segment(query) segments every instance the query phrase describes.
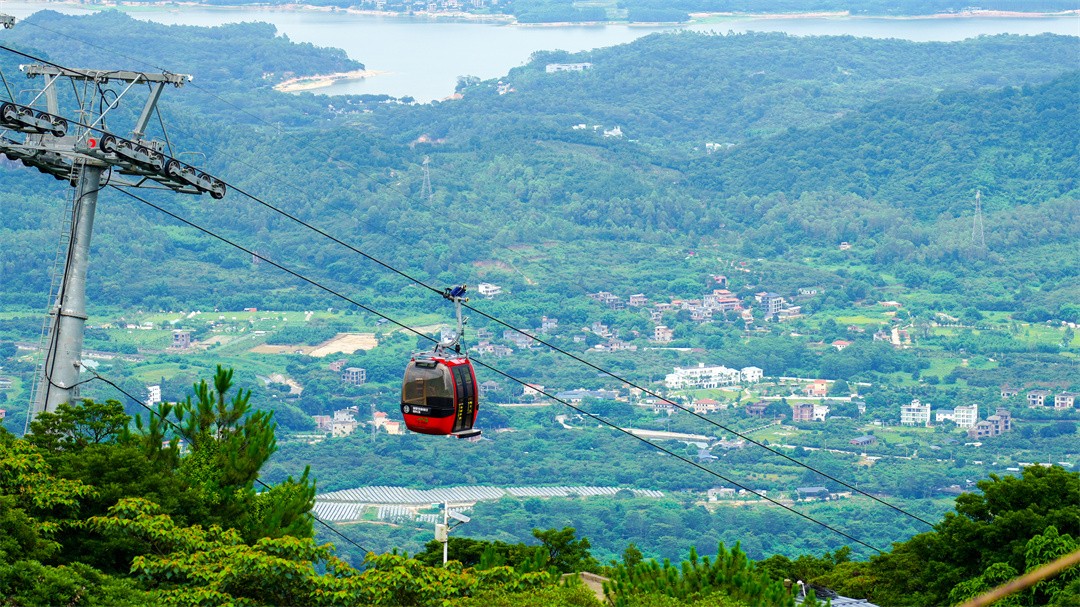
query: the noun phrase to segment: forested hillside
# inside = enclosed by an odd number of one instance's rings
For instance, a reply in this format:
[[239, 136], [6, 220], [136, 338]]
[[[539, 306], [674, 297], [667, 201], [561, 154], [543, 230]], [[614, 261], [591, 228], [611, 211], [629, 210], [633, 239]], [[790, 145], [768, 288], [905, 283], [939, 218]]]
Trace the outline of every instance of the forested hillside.
[[[365, 566], [361, 572], [312, 539], [312, 485], [308, 473], [268, 486], [257, 477], [275, 448], [273, 416], [250, 409], [250, 394], [232, 384], [232, 372], [219, 368], [212, 382], [202, 382], [187, 402], [159, 405], [132, 427], [119, 402], [89, 402], [40, 415], [26, 439], [0, 429], [0, 596], [14, 605], [48, 605], [58, 599], [90, 605], [225, 604], [240, 600], [255, 605], [501, 605], [590, 606], [600, 604], [579, 586], [558, 584], [560, 572], [600, 571], [613, 579], [604, 589], [621, 605], [689, 604], [718, 607], [795, 605], [781, 579], [809, 580], [887, 605], [933, 606], [962, 601], [998, 583], [1077, 549], [1079, 475], [1056, 467], [1030, 466], [1020, 476], [980, 480], [977, 492], [965, 494], [935, 527], [867, 560], [853, 560], [847, 547], [824, 554], [749, 560], [739, 547], [729, 550], [708, 533], [706, 509], [688, 504], [669, 508], [656, 520], [646, 520], [634, 498], [617, 495], [615, 515], [594, 529], [618, 532], [623, 556], [603, 564], [590, 553], [591, 541], [558, 522], [569, 516], [585, 521], [580, 512], [561, 512], [547, 518], [555, 527], [533, 529], [531, 544], [453, 538], [450, 567], [439, 567], [439, 543], [433, 542], [414, 560], [400, 554], [356, 554], [363, 546], [351, 538], [341, 555]], [[701, 531], [680, 568], [644, 559], [632, 540], [652, 541], [639, 530], [671, 534], [681, 524]], [[1020, 595], [1024, 605], [1070, 605], [1080, 593], [1080, 579], [1073, 569]], [[517, 509], [510, 500], [475, 512], [513, 530], [539, 509], [536, 499]], [[767, 529], [750, 531], [747, 539], [791, 544], [795, 521], [771, 514]], [[695, 544], [711, 555], [700, 560]]]
[[[291, 593], [343, 592], [350, 600], [376, 602], [369, 588], [406, 600], [514, 601], [517, 590], [534, 590], [557, 604], [590, 605], [575, 589], [554, 589], [543, 547], [567, 527], [593, 543], [573, 568], [606, 566], [624, 588], [662, 588], [672, 604], [701, 600], [701, 607], [758, 604], [775, 584], [754, 581], [759, 594], [703, 592], [710, 565], [691, 560], [677, 573], [637, 560], [684, 558], [691, 546], [749, 576], [809, 578], [884, 605], [938, 605], [960, 600], [1075, 544], [1075, 473], [1031, 462], [1074, 466], [1078, 411], [1054, 400], [1080, 391], [1080, 279], [1077, 121], [1080, 85], [1074, 36], [989, 36], [950, 44], [765, 34], [656, 34], [623, 46], [576, 54], [544, 51], [496, 81], [462, 78], [455, 99], [422, 105], [383, 96], [290, 95], [271, 88], [286, 77], [361, 68], [338, 50], [293, 44], [266, 25], [167, 28], [108, 12], [80, 18], [42, 12], [0, 34], [0, 43], [74, 67], [161, 70], [193, 74], [194, 82], [165, 92], [150, 137], [165, 138], [230, 187], [224, 200], [140, 190], [140, 195], [257, 253], [245, 253], [107, 188], [100, 195], [91, 254], [87, 346], [99, 374], [135, 395], [156, 384], [166, 401], [181, 401], [220, 364], [235, 366], [237, 383], [251, 389], [249, 418], [258, 446], [222, 479], [211, 472], [224, 452], [199, 433], [135, 426], [125, 415], [144, 412], [132, 398], [102, 406], [112, 430], [87, 445], [70, 420], [29, 441], [0, 433], [4, 458], [30, 467], [0, 470], [0, 516], [17, 523], [16, 543], [30, 562], [0, 568], [0, 589], [45, 574], [65, 588], [97, 583], [99, 604], [134, 591], [186, 601], [198, 578], [225, 595], [272, 603]], [[311, 478], [322, 492], [377, 485], [416, 488], [596, 485], [619, 488], [608, 497], [506, 498], [473, 505], [476, 568], [435, 571], [390, 554], [359, 575], [310, 541]], [[21, 432], [59, 227], [72, 195], [69, 186], [4, 158], [0, 163], [0, 400], [7, 429]], [[483, 442], [469, 443], [379, 430], [376, 413], [396, 419], [403, 362], [451, 317], [443, 298], [272, 211], [271, 204], [432, 286], [494, 282], [502, 291], [475, 301], [467, 342], [481, 368]], [[385, 521], [372, 510], [345, 528], [367, 548], [421, 550], [432, 532], [420, 519]], [[235, 584], [207, 553], [260, 562], [270, 554], [286, 555], [279, 595], [260, 595], [244, 567]], [[668, 373], [705, 364], [763, 371], [756, 382], [697, 389], [669, 387]], [[977, 419], [1005, 411], [1016, 430], [977, 441], [955, 421], [956, 409], [978, 403]], [[747, 486], [886, 551], [878, 558], [827, 529], [735, 488]], [[150, 532], [154, 520], [165, 526], [168, 558], [148, 554], [118, 531]], [[602, 388], [571, 408], [525, 394], [525, 381], [559, 392]], [[1073, 599], [1078, 581], [1068, 576], [1025, 597], [1026, 605]], [[29, 101], [21, 57], [0, 51], [0, 66], [17, 99]], [[277, 269], [277, 261], [406, 326], [397, 326]], [[601, 423], [675, 433], [662, 452]], [[953, 418], [905, 424], [901, 407], [921, 400]], [[71, 481], [45, 497], [27, 491], [26, 468], [38, 479]], [[341, 411], [358, 423], [349, 436], [331, 436], [323, 422]], [[82, 392], [102, 402], [118, 396], [114, 386], [93, 379]], [[123, 130], [139, 109], [134, 103], [109, 114], [108, 126]], [[828, 419], [794, 419], [796, 407], [826, 404]], [[580, 359], [540, 346], [496, 320], [527, 330]], [[313, 352], [339, 337], [361, 339], [365, 346]], [[697, 417], [664, 405], [657, 394], [685, 406], [714, 407]], [[364, 550], [338, 542], [339, 554], [359, 566]], [[341, 367], [364, 368], [362, 385], [343, 382]], [[779, 293], [788, 317], [764, 310], [763, 301]], [[702, 299], [722, 296], [732, 307], [703, 313]], [[981, 200], [985, 246], [974, 229], [976, 195]], [[580, 71], [547, 72], [551, 63], [586, 63]], [[189, 332], [192, 348], [173, 347], [174, 330]], [[883, 507], [859, 489], [898, 505], [913, 517]], [[173, 558], [184, 560], [183, 582], [171, 580]], [[803, 489], [825, 490], [830, 500], [803, 499]], [[1029, 393], [1041, 391], [1047, 402], [1029, 407]], [[190, 452], [161, 442], [183, 436]], [[414, 587], [386, 572], [407, 570]], [[255, 476], [277, 484], [257, 493]], [[120, 91], [103, 85], [104, 103]]]
[[[858, 258], [870, 267], [890, 271], [889, 263], [918, 257], [951, 277], [994, 269], [1035, 290], [1024, 269], [1033, 249], [1054, 256], [1057, 245], [1075, 236], [1073, 186], [1076, 147], [1066, 123], [1075, 112], [1075, 76], [1062, 78], [1075, 42], [1063, 37], [990, 37], [950, 45], [846, 38], [795, 38], [778, 35], [654, 35], [630, 45], [569, 57], [546, 53], [504, 78], [515, 91], [498, 96], [493, 82], [466, 87], [462, 101], [413, 106], [281, 94], [268, 90], [262, 72], [311, 72], [302, 55], [277, 53], [266, 28], [242, 25], [274, 61], [253, 71], [241, 55], [227, 80], [219, 78], [223, 68], [199, 53], [172, 52], [184, 38], [195, 49], [214, 32], [140, 24], [172, 45], [158, 50], [148, 41], [148, 63], [195, 74], [194, 84], [166, 96], [163, 104], [172, 139], [208, 154], [207, 168], [255, 194], [362, 244], [365, 249], [431, 280], [476, 280], [472, 263], [507, 257], [506, 246], [573, 240], [571, 261], [528, 268], [532, 280], [580, 293], [578, 284], [605, 288], [671, 288], [682, 275], [649, 269], [650, 256], [620, 259], [614, 274], [572, 260], [601, 257], [612, 241], [648, 242], [657, 256], [714, 244], [725, 255], [823, 255], [842, 240], [859, 243]], [[182, 228], [163, 230], [160, 219], [114, 196], [101, 209], [94, 260], [111, 271], [91, 273], [91, 290], [116, 296], [116, 303], [176, 308], [170, 291], [190, 291], [185, 300], [205, 307], [314, 302], [292, 282]], [[333, 244], [316, 240], [235, 193], [221, 203], [175, 199], [176, 208], [212, 208], [223, 232], [244, 236], [247, 246], [323, 268], [323, 276], [363, 286], [375, 298], [401, 288], [368, 263], [347, 260]], [[0, 265], [26, 268], [2, 295], [12, 304], [44, 290], [48, 240], [59, 204], [26, 198], [46, 191], [40, 178], [12, 171], [9, 228], [41, 246], [4, 251]], [[42, 14], [33, 17], [48, 28], [68, 28], [79, 38], [132, 25], [128, 18], [107, 14], [81, 19]], [[989, 256], [964, 250], [965, 226], [976, 188], [986, 197]], [[49, 54], [57, 61], [113, 65], [124, 58], [64, 38]], [[1074, 263], [1065, 258], [1042, 306], [1054, 314], [1069, 296], [1056, 294], [1075, 286]], [[545, 63], [570, 60], [594, 63], [585, 73], [544, 74]], [[420, 162], [429, 155], [435, 192], [431, 201], [420, 200]], [[133, 279], [166, 258], [178, 271], [147, 282]], [[999, 301], [1001, 290], [977, 286], [981, 300]], [[25, 25], [7, 34], [16, 43], [35, 32]], [[603, 137], [594, 127], [622, 129], [623, 137]], [[909, 287], [924, 287], [928, 277], [914, 276]], [[237, 291], [237, 280], [265, 287]], [[326, 54], [327, 65], [340, 68], [338, 55]], [[412, 253], [421, 242], [428, 250], [423, 257]]]

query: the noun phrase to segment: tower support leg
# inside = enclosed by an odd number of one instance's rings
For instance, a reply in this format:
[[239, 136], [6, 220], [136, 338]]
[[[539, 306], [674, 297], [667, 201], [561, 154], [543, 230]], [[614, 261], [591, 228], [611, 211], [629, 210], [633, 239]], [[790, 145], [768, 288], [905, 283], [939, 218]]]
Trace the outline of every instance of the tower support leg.
[[75, 387], [79, 380], [86, 313], [86, 280], [89, 262], [89, 250], [98, 193], [100, 186], [102, 167], [88, 164], [80, 171], [75, 200], [72, 237], [69, 243], [63, 278], [55, 304], [50, 313], [53, 317], [50, 327], [43, 370], [33, 406], [32, 417], [43, 411], [54, 412], [59, 404], [72, 401], [77, 395]]

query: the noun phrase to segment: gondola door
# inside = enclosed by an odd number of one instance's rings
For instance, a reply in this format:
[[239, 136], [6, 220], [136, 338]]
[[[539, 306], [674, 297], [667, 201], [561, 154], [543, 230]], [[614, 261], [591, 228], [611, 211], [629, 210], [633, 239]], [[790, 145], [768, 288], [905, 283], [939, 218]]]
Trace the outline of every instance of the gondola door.
[[454, 424], [452, 432], [456, 433], [471, 430], [473, 426], [477, 411], [477, 391], [474, 374], [471, 363], [466, 360], [463, 364], [452, 367], [452, 374], [454, 379], [456, 395], [456, 407]]

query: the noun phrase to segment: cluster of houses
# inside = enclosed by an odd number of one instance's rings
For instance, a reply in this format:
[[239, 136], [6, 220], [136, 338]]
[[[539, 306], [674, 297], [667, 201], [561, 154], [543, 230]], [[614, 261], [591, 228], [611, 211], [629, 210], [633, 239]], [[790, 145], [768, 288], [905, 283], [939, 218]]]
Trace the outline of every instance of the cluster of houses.
[[[496, 336], [490, 329], [481, 328], [476, 331], [477, 345], [471, 348], [475, 352], [481, 354], [488, 354], [501, 357], [510, 355], [515, 351], [511, 347], [490, 342]], [[518, 349], [529, 349], [536, 345], [536, 341], [529, 333], [506, 329], [502, 335], [502, 339], [509, 342]], [[558, 326], [558, 320], [544, 316], [540, 333], [547, 333]]]
[[753, 490], [749, 490], [742, 488], [738, 489], [727, 487], [717, 487], [707, 490], [706, 494], [708, 501], [714, 503], [720, 501], [741, 498], [756, 498], [758, 495], [767, 497], [768, 491], [763, 489]]
[[[793, 318], [801, 314], [801, 308], [790, 304], [782, 296], [769, 292], [755, 293], [754, 298], [757, 304], [750, 309], [728, 288], [726, 276], [712, 276], [721, 287], [705, 295], [700, 299], [673, 299], [669, 302], [651, 304], [650, 319], [655, 323], [651, 339], [659, 344], [674, 341], [674, 330], [662, 323], [663, 313], [674, 311], [689, 310], [692, 321], [709, 322], [718, 314], [737, 314], [745, 323], [753, 323], [755, 308], [763, 317], [779, 320]], [[501, 340], [510, 344], [493, 343], [496, 335], [486, 327], [477, 329], [475, 336], [479, 343], [471, 349], [477, 353], [508, 357], [515, 349], [527, 349], [537, 345], [533, 335], [551, 334], [558, 326], [558, 318], [543, 316], [539, 328], [524, 332], [505, 330]], [[619, 337], [618, 331], [598, 320], [582, 328], [582, 333], [572, 336], [576, 344], [585, 341], [589, 332], [606, 341], [592, 347], [599, 351], [635, 351], [639, 347]], [[616, 311], [632, 308], [644, 308], [650, 305], [647, 297], [641, 293], [630, 295], [627, 299], [606, 291], [587, 294], [590, 299]], [[502, 293], [501, 287], [490, 283], [480, 283], [477, 288], [480, 295], [490, 299]], [[816, 288], [800, 289], [800, 294], [816, 294], [821, 291]]]
[[593, 64], [589, 62], [581, 62], [577, 63], [551, 63], [545, 65], [545, 73], [571, 72], [581, 72], [592, 68]]
[[[318, 431], [330, 434], [334, 437], [341, 437], [350, 435], [363, 423], [356, 419], [360, 409], [356, 406], [334, 411], [333, 415], [319, 415], [313, 416]], [[402, 422], [389, 419], [387, 414], [382, 412], [375, 412], [370, 423], [376, 430], [383, 429], [389, 434], [396, 435], [404, 434], [404, 428]]]
[[366, 369], [357, 367], [344, 367], [348, 362], [344, 359], [340, 359], [329, 363], [329, 369], [333, 372], [339, 373], [341, 381], [344, 383], [357, 386], [365, 384], [367, 380]]
[[[1055, 394], [1047, 390], [1039, 389], [1027, 391], [1026, 398], [1029, 408], [1040, 408], [1052, 405], [1055, 409], [1060, 410], [1072, 409], [1076, 407], [1078, 394], [1073, 392], [1066, 391]], [[1006, 399], [1019, 395], [1019, 390], [1017, 390], [1005, 387], [1001, 389], [1001, 398]]]
[[757, 367], [745, 367], [740, 370], [719, 366], [707, 366], [703, 363], [699, 363], [697, 367], [675, 367], [673, 373], [666, 375], [665, 380], [666, 387], [670, 389], [686, 389], [691, 388], [708, 389], [745, 384], [758, 383], [763, 377], [763, 370]]
[[351, 367], [343, 369], [341, 378], [344, 383], [355, 385], [363, 385], [366, 381], [366, 372], [365, 368]]
[[[907, 348], [911, 347], [912, 343], [911, 337], [908, 328], [897, 327], [893, 327], [889, 330], [879, 330], [873, 334], [873, 341], [882, 341], [890, 344], [896, 348]], [[885, 303], [892, 303], [890, 302], [882, 302]]]
[[[595, 132], [601, 132], [604, 138], [622, 138], [624, 135], [620, 126], [617, 125], [610, 129], [603, 128], [603, 125], [592, 125], [591, 130]], [[571, 126], [572, 130], [579, 131], [584, 131], [590, 129], [589, 125], [582, 123]], [[559, 65], [557, 64], [548, 64], [549, 71], [552, 65]], [[555, 70], [558, 71], [567, 71], [565, 70]]]
[[[952, 421], [958, 427], [967, 429], [969, 438], [978, 439], [997, 436], [1010, 431], [1013, 426], [1010, 412], [1006, 408], [998, 407], [993, 415], [988, 416], [986, 420], [979, 420], [979, 404], [971, 404], [956, 407], [952, 409], [939, 409], [934, 414], [934, 422]], [[901, 425], [910, 426], [929, 426], [931, 419], [931, 407], [929, 403], [923, 404], [916, 398], [909, 404], [901, 406]]]
[[[828, 501], [851, 496], [851, 492], [831, 492], [828, 488], [819, 486], [811, 487], [796, 487], [793, 498], [797, 501], [805, 502], [820, 501]], [[755, 490], [737, 489], [726, 487], [716, 487], [708, 490], [706, 494], [709, 502], [716, 502], [742, 498], [763, 497], [769, 494], [767, 490]]]
[[[708, 322], [713, 320], [714, 316], [735, 314], [746, 323], [753, 323], [755, 309], [759, 312], [763, 318], [781, 321], [801, 316], [801, 306], [793, 305], [782, 296], [772, 292], [764, 291], [753, 294], [755, 304], [749, 307], [734, 293], [728, 289], [726, 276], [718, 275], [712, 277], [720, 287], [704, 295], [699, 299], [672, 299], [668, 302], [651, 304], [650, 318], [656, 324], [652, 341], [663, 343], [673, 340], [673, 331], [665, 325], [661, 324], [664, 312], [688, 310], [692, 321]], [[648, 298], [643, 294], [635, 294], [626, 299], [605, 290], [595, 293], [590, 293], [588, 297], [614, 310], [621, 310], [631, 307], [649, 307]], [[821, 291], [817, 288], [800, 289], [800, 295], [813, 295]]]
[[357, 0], [352, 6], [363, 9], [406, 13], [413, 12], [425, 12], [429, 13], [448, 12], [461, 12], [499, 5], [501, 0]]
[[[686, 407], [677, 407], [669, 401], [661, 399], [649, 398], [639, 400], [638, 406], [651, 409], [652, 413], [658, 415], [662, 414], [673, 415], [681, 408]], [[715, 413], [728, 408], [728, 404], [708, 398], [696, 399], [691, 403], [690, 409], [695, 413], [699, 415]]]
[[[791, 405], [793, 422], [825, 421], [831, 409], [828, 405], [817, 403], [799, 403]], [[767, 409], [771, 403], [768, 401], [759, 401], [745, 404], [744, 410], [750, 417], [764, 417]]]
[[830, 411], [830, 406], [818, 403], [798, 403], [792, 405], [792, 422], [825, 421], [826, 417]]

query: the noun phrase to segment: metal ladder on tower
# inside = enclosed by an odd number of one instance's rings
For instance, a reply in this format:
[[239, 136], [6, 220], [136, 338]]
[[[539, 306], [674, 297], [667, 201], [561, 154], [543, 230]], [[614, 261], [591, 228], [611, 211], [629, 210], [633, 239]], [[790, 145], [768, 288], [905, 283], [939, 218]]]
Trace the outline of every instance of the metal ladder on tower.
[[[37, 351], [42, 356], [32, 383], [29, 406], [23, 433], [28, 433], [33, 412], [40, 388], [48, 353], [48, 341], [52, 326], [58, 316], [60, 302], [58, 301], [59, 293], [63, 280], [72, 232], [76, 192], [69, 200], [62, 218], [56, 253], [50, 271], [51, 279], [48, 302], [48, 310], [43, 321]], [[77, 183], [83, 163], [73, 163], [69, 178], [71, 183]]]

